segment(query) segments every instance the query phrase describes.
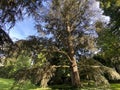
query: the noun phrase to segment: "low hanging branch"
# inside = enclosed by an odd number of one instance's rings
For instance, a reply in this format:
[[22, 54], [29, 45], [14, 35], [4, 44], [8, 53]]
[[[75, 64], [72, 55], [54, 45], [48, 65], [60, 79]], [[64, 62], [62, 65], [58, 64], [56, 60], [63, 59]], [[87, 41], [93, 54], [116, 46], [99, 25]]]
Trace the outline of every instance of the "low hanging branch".
[[56, 68], [61, 68], [59, 67], [65, 68], [69, 68], [71, 66], [65, 65], [57, 65], [59, 66], [54, 65], [51, 67]]
[[13, 42], [9, 36], [4, 30], [0, 28], [0, 45], [6, 43], [4, 42], [11, 44], [13, 44]]
[[68, 54], [64, 51], [59, 50], [58, 48], [54, 46], [55, 47], [51, 47], [46, 50], [41, 50], [41, 52], [49, 52], [53, 53], [56, 52], [62, 54], [66, 56], [71, 63], [72, 61]]
[[69, 56], [66, 52], [58, 50], [54, 50], [53, 52], [57, 52], [63, 54], [67, 57], [70, 62], [72, 62], [71, 58]]

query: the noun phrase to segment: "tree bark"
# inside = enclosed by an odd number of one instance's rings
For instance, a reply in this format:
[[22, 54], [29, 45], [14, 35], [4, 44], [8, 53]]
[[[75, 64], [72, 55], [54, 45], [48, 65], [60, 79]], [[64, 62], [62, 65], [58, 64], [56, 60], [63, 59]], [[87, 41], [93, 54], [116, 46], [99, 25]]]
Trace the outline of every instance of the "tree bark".
[[72, 32], [72, 30], [70, 26], [68, 24], [67, 28], [68, 36], [68, 54], [71, 60], [70, 59], [71, 63], [71, 77], [72, 85], [75, 87], [79, 87], [80, 85], [80, 80], [78, 68], [77, 63], [75, 56], [75, 53], [73, 41], [74, 39], [71, 32]]
[[71, 65], [71, 77], [72, 85], [75, 87], [80, 87], [80, 80], [78, 68], [76, 61], [76, 59], [74, 59], [72, 64]]

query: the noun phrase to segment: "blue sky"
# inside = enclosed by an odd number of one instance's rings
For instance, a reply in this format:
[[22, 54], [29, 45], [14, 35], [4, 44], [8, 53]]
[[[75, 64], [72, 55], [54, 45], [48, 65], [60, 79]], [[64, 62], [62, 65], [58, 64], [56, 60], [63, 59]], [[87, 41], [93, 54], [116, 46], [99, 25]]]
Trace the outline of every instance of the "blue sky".
[[23, 21], [18, 21], [14, 27], [10, 30], [9, 34], [13, 41], [15, 41], [21, 39], [26, 39], [28, 36], [33, 35], [38, 35], [37, 31], [34, 27], [35, 23], [34, 25], [34, 20], [30, 17], [25, 17]]

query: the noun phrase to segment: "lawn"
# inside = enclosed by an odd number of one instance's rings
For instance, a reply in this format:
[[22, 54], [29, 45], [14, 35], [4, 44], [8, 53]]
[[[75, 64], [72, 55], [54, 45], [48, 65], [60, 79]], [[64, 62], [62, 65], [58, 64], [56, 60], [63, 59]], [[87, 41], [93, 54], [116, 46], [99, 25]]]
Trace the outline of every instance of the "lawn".
[[120, 83], [118, 84], [111, 84], [111, 86], [112, 90], [120, 90]]
[[[14, 90], [52, 90], [54, 89], [48, 88], [43, 88], [45, 89], [37, 87], [34, 85], [33, 86], [30, 82], [24, 83], [26, 84], [21, 86], [23, 87], [21, 89], [19, 88], [20, 86], [19, 85], [15, 85], [14, 89], [11, 89], [12, 85], [13, 87], [14, 80], [10, 79], [6, 79], [0, 78], [0, 90], [11, 90], [9, 89]], [[57, 86], [53, 86], [51, 87], [55, 89], [54, 90], [59, 90], [59, 89], [56, 88], [62, 88], [60, 90], [74, 90], [75, 89], [70, 89], [70, 86], [60, 85], [62, 86], [55, 85]], [[110, 90], [120, 90], [120, 84], [111, 84], [111, 89], [107, 89]], [[86, 87], [88, 88], [80, 89], [76, 89], [79, 90], [101, 90], [103, 89], [98, 89], [94, 88], [90, 87], [92, 88]]]
[[0, 78], [0, 90], [9, 90], [9, 89], [12, 85], [14, 81], [10, 79], [4, 79]]
[[47, 88], [43, 89], [45, 88], [40, 88], [34, 85], [29, 82], [26, 82], [24, 86], [23, 84], [21, 89], [20, 87], [19, 89], [20, 85], [16, 85], [15, 84], [14, 89], [11, 89], [11, 88], [14, 84], [14, 80], [10, 79], [6, 79], [0, 78], [0, 90], [47, 90], [51, 90], [51, 88]]

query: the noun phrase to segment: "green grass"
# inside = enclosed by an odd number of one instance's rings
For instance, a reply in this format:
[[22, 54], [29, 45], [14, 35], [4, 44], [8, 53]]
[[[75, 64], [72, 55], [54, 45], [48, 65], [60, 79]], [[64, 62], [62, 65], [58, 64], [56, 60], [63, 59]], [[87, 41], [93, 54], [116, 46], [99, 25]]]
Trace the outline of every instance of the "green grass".
[[[32, 84], [28, 81], [27, 82], [26, 81], [24, 85], [21, 85], [22, 86], [21, 89], [19, 84], [18, 86], [17, 84], [15, 84], [14, 89], [11, 90], [76, 90], [74, 89], [71, 89], [71, 86], [67, 85], [55, 85], [50, 87], [52, 88], [40, 88]], [[6, 79], [0, 78], [0, 90], [10, 90], [11, 88], [14, 84], [13, 85], [14, 81], [15, 80], [10, 79]], [[111, 86], [111, 89], [104, 89], [107, 90], [120, 90], [120, 84], [111, 84], [110, 88]], [[104, 90], [99, 88], [100, 89], [98, 89], [94, 87], [85, 87], [82, 89], [76, 89], [77, 90]]]
[[14, 81], [10, 79], [4, 79], [0, 78], [0, 90], [9, 90], [12, 85]]
[[118, 84], [111, 84], [111, 89], [114, 90], [120, 90], [120, 83]]
[[[50, 88], [40, 88], [30, 83], [29, 81], [25, 82], [24, 86], [23, 84], [16, 84], [14, 85], [14, 80], [10, 79], [6, 79], [0, 78], [0, 90], [11, 90], [9, 89], [13, 90], [53, 90]], [[14, 86], [14, 88], [12, 89], [10, 88], [12, 87]]]

